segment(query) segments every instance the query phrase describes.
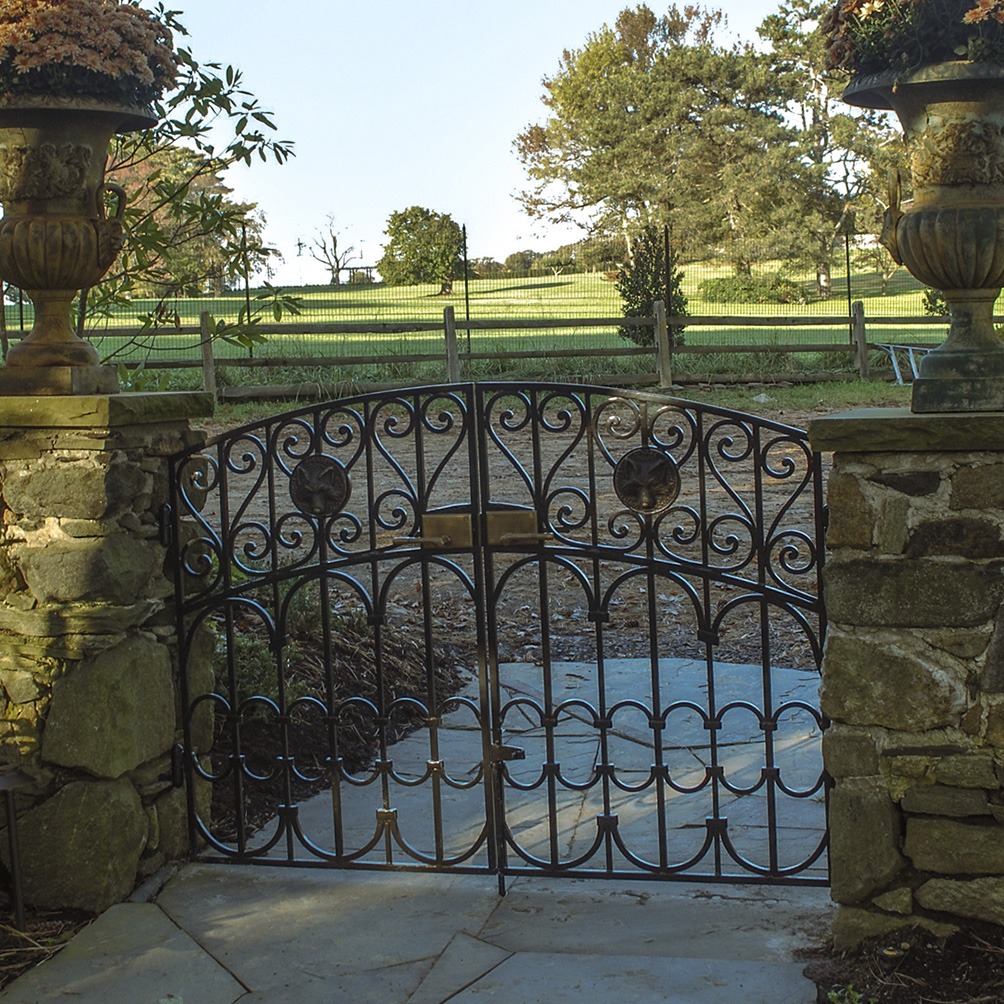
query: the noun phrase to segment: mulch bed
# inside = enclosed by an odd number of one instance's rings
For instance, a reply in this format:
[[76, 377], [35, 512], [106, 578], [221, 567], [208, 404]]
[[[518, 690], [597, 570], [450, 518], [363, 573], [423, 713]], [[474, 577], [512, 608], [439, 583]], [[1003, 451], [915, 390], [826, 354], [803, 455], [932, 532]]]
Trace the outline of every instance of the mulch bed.
[[868, 942], [857, 952], [836, 954], [819, 950], [805, 970], [805, 975], [817, 984], [817, 1004], [987, 1004], [1000, 1004], [1004, 999], [1004, 927], [974, 922], [948, 938], [940, 938], [920, 929], [909, 928]]
[[[274, 756], [281, 750], [281, 732], [274, 714], [269, 712], [241, 717], [241, 744], [249, 769], [263, 778], [243, 785], [243, 818], [248, 835], [275, 817], [277, 805], [287, 800], [285, 771], [274, 768]], [[347, 621], [331, 632], [331, 674], [335, 688], [330, 704], [333, 708], [349, 697], [377, 701], [377, 671], [374, 638], [366, 626]], [[330, 753], [328, 730], [320, 715], [305, 705], [299, 714], [294, 712], [288, 733], [298, 772], [306, 778], [293, 776], [289, 794], [295, 802], [330, 788], [331, 780], [326, 760]], [[412, 698], [428, 704], [425, 659], [417, 641], [404, 631], [385, 631], [382, 649], [382, 669], [385, 680], [393, 682], [389, 700]], [[287, 666], [287, 680], [298, 695], [315, 697], [327, 705], [325, 658], [319, 631], [306, 624], [291, 633], [292, 653]], [[379, 737], [372, 718], [355, 702], [338, 711], [337, 739], [339, 755], [346, 770], [354, 771], [371, 764], [379, 748]], [[225, 841], [236, 840], [237, 828], [235, 785], [221, 780], [213, 785], [212, 815], [214, 836]], [[439, 647], [434, 653], [434, 676], [439, 702], [461, 690], [468, 679], [460, 663], [460, 650]], [[223, 773], [233, 749], [228, 718], [221, 710], [216, 719], [217, 738], [212, 753], [214, 774]], [[386, 730], [387, 742], [396, 742], [424, 723], [419, 707], [403, 705]], [[255, 631], [256, 624], [242, 625], [245, 631]]]
[[25, 930], [21, 931], [14, 928], [13, 912], [0, 910], [0, 988], [6, 985], [33, 967], [57, 954], [73, 936], [93, 919], [93, 915], [81, 911], [71, 910], [29, 913], [26, 917]]

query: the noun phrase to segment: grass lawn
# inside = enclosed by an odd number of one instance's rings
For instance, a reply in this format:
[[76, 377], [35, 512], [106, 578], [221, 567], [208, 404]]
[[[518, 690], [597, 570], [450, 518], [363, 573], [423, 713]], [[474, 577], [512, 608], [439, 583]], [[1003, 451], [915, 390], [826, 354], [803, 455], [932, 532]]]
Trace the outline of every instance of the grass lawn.
[[[440, 296], [438, 284], [391, 287], [381, 283], [365, 285], [311, 286], [284, 290], [303, 299], [302, 319], [315, 322], [402, 321], [441, 321], [444, 306], [454, 306], [459, 323], [470, 304], [470, 316], [475, 319], [609, 317], [620, 316], [621, 302], [614, 283], [599, 272], [556, 276], [546, 273], [529, 278], [500, 278], [471, 279], [465, 296], [464, 282], [456, 281], [452, 295]], [[805, 304], [753, 304], [705, 302], [700, 292], [703, 280], [729, 274], [726, 266], [697, 263], [684, 269], [684, 291], [688, 298], [691, 315], [820, 316], [846, 316], [848, 310], [844, 277], [834, 276], [833, 296], [825, 302], [816, 298], [814, 280], [796, 276], [805, 293]], [[853, 274], [851, 297], [864, 303], [867, 316], [892, 315], [923, 316], [923, 287], [902, 269], [891, 280], [888, 296], [881, 295], [881, 280], [876, 273]], [[168, 310], [176, 312], [182, 325], [197, 325], [203, 309], [219, 317], [235, 319], [246, 302], [242, 291], [205, 298], [178, 297], [167, 301]], [[134, 329], [141, 318], [157, 306], [157, 300], [135, 299], [130, 307], [109, 321], [107, 326]], [[7, 304], [5, 321], [12, 330], [19, 326], [19, 305]], [[28, 325], [33, 312], [28, 300], [23, 304]]]
[[[436, 284], [392, 288], [381, 284], [310, 287], [289, 290], [302, 298], [302, 314], [282, 317], [287, 330], [274, 332], [252, 350], [217, 339], [213, 355], [224, 367], [227, 360], [281, 358], [292, 372], [285, 377], [239, 366], [223, 380], [242, 383], [311, 379], [323, 359], [379, 357], [380, 364], [354, 364], [326, 378], [359, 382], [401, 379], [402, 373], [424, 380], [442, 380], [444, 337], [442, 331], [319, 334], [295, 331], [296, 323], [442, 323], [444, 307], [453, 306], [457, 317], [459, 352], [485, 356], [468, 370], [476, 378], [537, 376], [544, 378], [601, 373], [648, 372], [655, 362], [646, 357], [559, 359], [561, 353], [632, 348], [615, 327], [580, 326], [533, 329], [465, 330], [464, 317], [485, 321], [618, 317], [622, 308], [615, 285], [599, 273], [554, 276], [546, 273], [528, 278], [473, 279], [467, 287], [457, 281], [452, 295], [442, 297]], [[680, 353], [673, 364], [680, 373], [742, 372], [753, 377], [850, 369], [846, 300], [840, 276], [834, 278], [834, 296], [826, 302], [813, 299], [814, 283], [810, 277], [799, 277], [808, 298], [805, 304], [726, 304], [705, 302], [699, 293], [702, 280], [728, 272], [725, 266], [694, 265], [685, 267], [685, 286], [691, 315], [718, 316], [840, 318], [842, 323], [816, 326], [722, 324], [688, 328], [683, 335], [685, 347], [721, 347], [715, 354]], [[177, 333], [172, 324], [133, 338], [142, 316], [156, 306], [153, 300], [137, 300], [114, 317], [92, 327], [89, 337], [105, 360], [135, 362], [146, 359], [199, 361], [201, 353], [197, 333]], [[903, 269], [892, 279], [888, 296], [882, 296], [878, 275], [861, 274], [852, 277], [852, 295], [864, 302], [866, 316], [923, 316], [921, 287]], [[178, 298], [166, 304], [183, 327], [198, 327], [201, 310], [232, 321], [244, 305], [244, 295], [236, 293], [207, 299]], [[873, 326], [867, 331], [870, 342], [909, 342], [936, 344], [944, 338], [945, 324]], [[784, 353], [776, 347], [795, 344], [848, 346], [848, 353]], [[8, 329], [20, 328], [19, 305], [7, 305]], [[535, 360], [498, 360], [503, 352], [532, 352]], [[759, 346], [761, 353], [728, 353], [730, 346]], [[404, 361], [404, 357], [425, 354], [436, 357], [430, 362]], [[25, 303], [25, 324], [31, 325], [31, 304]], [[267, 333], [272, 317], [261, 321]]]

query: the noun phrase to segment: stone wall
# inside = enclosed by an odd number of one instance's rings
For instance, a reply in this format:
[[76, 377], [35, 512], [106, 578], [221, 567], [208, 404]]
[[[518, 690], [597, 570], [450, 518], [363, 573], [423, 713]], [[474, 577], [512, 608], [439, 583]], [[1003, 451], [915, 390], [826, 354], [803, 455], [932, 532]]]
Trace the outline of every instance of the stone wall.
[[829, 626], [823, 667], [822, 710], [833, 722], [824, 739], [824, 763], [835, 782], [830, 808], [832, 897], [839, 904], [833, 933], [838, 947], [850, 947], [866, 937], [913, 923], [944, 931], [961, 918], [1004, 922], [1004, 415], [921, 415], [884, 411], [852, 413], [814, 422], [809, 430], [814, 448], [835, 453], [828, 485], [829, 519], [825, 589]]
[[167, 496], [167, 456], [197, 442], [187, 418], [210, 412], [209, 398], [198, 393], [6, 399], [0, 402], [0, 491], [3, 524], [0, 539], [0, 698], [3, 759], [29, 774], [35, 785], [17, 797], [26, 901], [40, 907], [75, 907], [98, 911], [127, 896], [138, 880], [188, 850], [185, 793], [172, 785], [170, 752], [180, 734], [171, 574], [159, 536], [158, 513]]

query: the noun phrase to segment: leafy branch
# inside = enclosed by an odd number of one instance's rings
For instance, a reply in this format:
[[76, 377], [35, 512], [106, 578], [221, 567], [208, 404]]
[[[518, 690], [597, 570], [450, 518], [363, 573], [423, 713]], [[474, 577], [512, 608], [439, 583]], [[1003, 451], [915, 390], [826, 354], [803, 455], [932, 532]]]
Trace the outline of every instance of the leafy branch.
[[[110, 155], [108, 177], [127, 190], [129, 201], [122, 216], [127, 235], [126, 247], [105, 279], [82, 297], [80, 313], [88, 329], [129, 307], [134, 296], [152, 297], [156, 304], [144, 320], [140, 336], [170, 319], [169, 301], [180, 293], [221, 291], [280, 256], [264, 239], [264, 220], [253, 205], [236, 201], [222, 180], [226, 170], [237, 164], [252, 165], [254, 161], [284, 163], [294, 154], [292, 141], [277, 138], [273, 117], [246, 86], [240, 69], [217, 62], [200, 62], [188, 46], [178, 45], [179, 72], [177, 89], [155, 106], [160, 121], [151, 129], [118, 136]], [[159, 4], [156, 12], [179, 40], [190, 34], [174, 12]], [[243, 330], [252, 326], [255, 318], [243, 315], [234, 327]]]

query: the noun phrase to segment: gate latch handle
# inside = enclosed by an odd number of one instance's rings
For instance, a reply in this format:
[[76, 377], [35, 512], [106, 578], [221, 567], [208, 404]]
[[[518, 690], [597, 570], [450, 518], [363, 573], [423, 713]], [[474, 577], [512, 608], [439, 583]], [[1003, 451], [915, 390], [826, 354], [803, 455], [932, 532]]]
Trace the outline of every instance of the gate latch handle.
[[501, 534], [499, 538], [499, 542], [502, 546], [548, 542], [554, 539], [554, 534], [550, 533], [529, 533], [507, 532]]
[[495, 749], [495, 758], [497, 762], [520, 760], [525, 760], [526, 756], [526, 751], [522, 748], [514, 746], [502, 744], [496, 744]]
[[427, 537], [419, 536], [415, 537], [409, 536], [401, 537], [397, 537], [392, 540], [395, 545], [404, 544], [411, 544], [423, 546], [442, 547], [449, 547], [452, 543], [452, 539], [449, 535]]

